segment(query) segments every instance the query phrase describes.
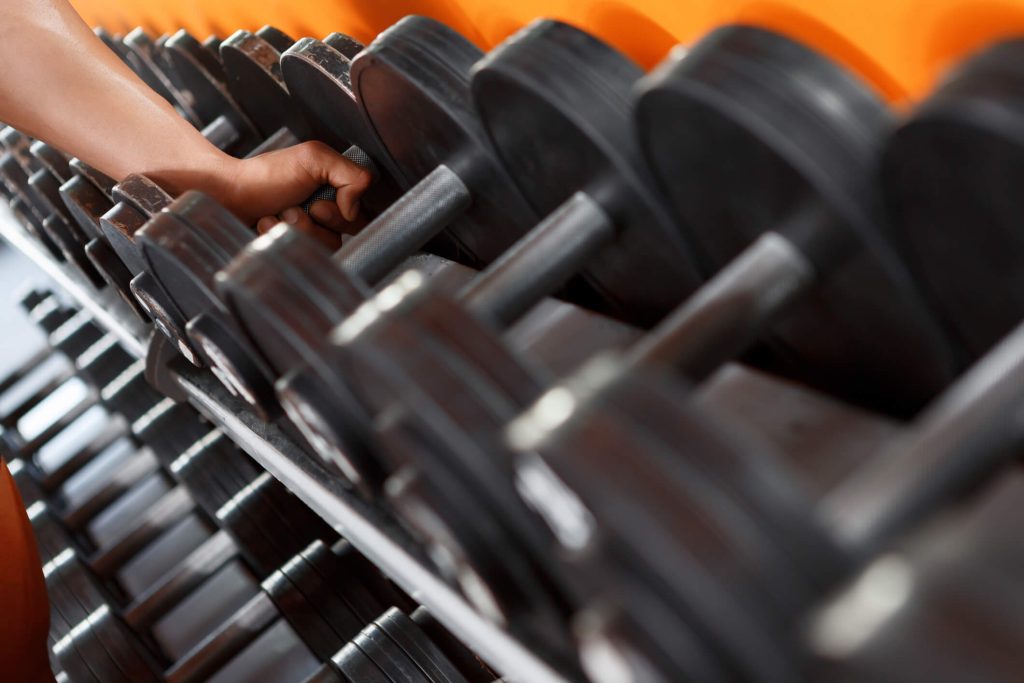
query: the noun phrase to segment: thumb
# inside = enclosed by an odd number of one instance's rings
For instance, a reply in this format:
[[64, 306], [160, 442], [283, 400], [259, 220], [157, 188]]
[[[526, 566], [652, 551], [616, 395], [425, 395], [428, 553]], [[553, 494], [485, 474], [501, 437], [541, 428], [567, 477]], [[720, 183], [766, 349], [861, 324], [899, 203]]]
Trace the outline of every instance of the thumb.
[[354, 221], [359, 215], [359, 198], [372, 182], [373, 177], [371, 171], [358, 165], [354, 162], [323, 143], [304, 143], [305, 151], [305, 167], [310, 176], [320, 184], [328, 184], [337, 190], [336, 202], [343, 217], [348, 221]]

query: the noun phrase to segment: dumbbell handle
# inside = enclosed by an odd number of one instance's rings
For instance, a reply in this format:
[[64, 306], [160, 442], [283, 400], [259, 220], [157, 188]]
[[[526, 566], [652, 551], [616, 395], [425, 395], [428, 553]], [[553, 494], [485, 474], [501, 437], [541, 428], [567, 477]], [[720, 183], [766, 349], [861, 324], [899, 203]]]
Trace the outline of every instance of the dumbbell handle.
[[459, 176], [443, 164], [427, 175], [341, 248], [333, 257], [349, 273], [371, 286], [376, 285], [410, 255], [420, 248], [468, 208], [471, 202], [471, 193]]
[[602, 208], [585, 193], [577, 192], [492, 263], [462, 291], [460, 298], [474, 314], [503, 328], [511, 325], [543, 298], [565, 284], [569, 277], [584, 267], [600, 249], [611, 241], [615, 234], [614, 225]]
[[673, 366], [695, 382], [701, 380], [726, 361], [744, 350], [760, 336], [765, 328], [785, 313], [816, 280], [814, 268], [791, 242], [777, 233], [769, 232], [764, 234], [737, 258], [702, 287], [632, 348], [626, 358], [627, 367], [663, 368]]
[[908, 529], [1019, 457], [1023, 432], [1019, 414], [1024, 403], [1024, 325], [1021, 325], [963, 375], [894, 442], [822, 501], [819, 512], [821, 518], [840, 540], [869, 557]]

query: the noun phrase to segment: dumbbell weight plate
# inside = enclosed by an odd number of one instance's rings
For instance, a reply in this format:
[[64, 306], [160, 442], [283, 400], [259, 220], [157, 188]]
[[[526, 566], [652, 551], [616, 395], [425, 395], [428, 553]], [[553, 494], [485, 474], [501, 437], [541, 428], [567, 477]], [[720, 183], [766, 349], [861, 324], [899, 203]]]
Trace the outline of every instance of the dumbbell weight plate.
[[31, 153], [56, 179], [62, 183], [67, 181], [72, 177], [73, 173], [69, 165], [70, 158], [62, 152], [54, 147], [40, 140], [35, 140], [29, 148]]
[[372, 623], [351, 642], [394, 682], [405, 683], [432, 683], [406, 654], [403, 650], [390, 640], [376, 624]]
[[157, 679], [153, 672], [153, 663], [146, 661], [145, 656], [137, 648], [138, 642], [113, 615], [108, 600], [102, 595], [98, 586], [93, 583], [84, 566], [75, 557], [56, 571], [66, 588], [71, 594], [88, 613], [86, 620], [95, 640], [103, 649], [127, 681], [134, 683], [156, 683]]
[[334, 664], [349, 683], [395, 683], [382, 670], [353, 643], [349, 643], [332, 658]]
[[377, 619], [375, 623], [387, 637], [396, 644], [419, 667], [430, 683], [457, 683], [464, 680], [463, 676], [414, 621], [399, 610], [393, 608]]
[[304, 118], [295, 108], [283, 79], [280, 61], [280, 52], [291, 47], [294, 41], [279, 32], [279, 42], [288, 44], [281, 51], [263, 36], [245, 31], [237, 31], [220, 45], [220, 55], [223, 60], [227, 86], [231, 95], [253, 121], [262, 135], [269, 136], [281, 128], [290, 129], [299, 140], [309, 139], [310, 133]]
[[[383, 151], [375, 134], [365, 118], [353, 92], [350, 76], [351, 60], [330, 44], [304, 37], [280, 55], [280, 70], [288, 89], [292, 94], [292, 106], [300, 111], [311, 127], [317, 138], [323, 140], [337, 149], [344, 149], [349, 145], [356, 145], [377, 162], [388, 168], [389, 174], [394, 175], [394, 169], [388, 167], [390, 160]], [[353, 48], [358, 45], [361, 52], [362, 45], [349, 38]]]
[[952, 330], [974, 356], [986, 352], [1019, 323], [1024, 304], [1021, 274], [1016, 266], [1024, 249], [1015, 219], [1020, 206], [1015, 180], [1021, 177], [1024, 141], [1020, 133], [1021, 107], [1019, 86], [1024, 76], [1019, 67], [1024, 42], [1012, 39], [996, 43], [962, 63], [893, 136], [884, 150], [882, 171], [887, 204], [893, 216], [892, 226], [911, 268], [920, 277], [948, 329]]
[[[537, 563], [509, 533], [507, 528], [480, 498], [467, 494], [467, 489], [456, 476], [437, 468], [424, 467], [418, 471], [401, 471], [387, 484], [391, 503], [398, 513], [427, 543], [427, 552], [444, 577], [457, 586], [476, 608], [490, 620], [504, 625], [535, 649], [562, 660], [568, 647], [567, 637], [562, 627], [565, 607], [537, 571]], [[415, 448], [415, 442], [397, 443], [401, 448]], [[436, 515], [438, 510], [445, 512], [443, 517]], [[390, 438], [386, 445], [396, 444]]]
[[55, 566], [47, 578], [47, 589], [71, 628], [70, 632], [64, 636], [70, 646], [74, 647], [98, 680], [113, 683], [133, 683], [122, 672], [105, 648], [93, 632], [88, 620], [89, 614], [93, 611], [84, 607], [79, 599], [68, 585], [63, 575], [66, 570], [66, 566]]
[[[710, 643], [726, 652], [739, 670], [756, 677], [758, 671], [792, 676], [793, 654], [782, 645], [785, 638], [778, 619], [789, 620], [813, 594], [802, 571], [793, 571], [792, 559], [783, 553], [784, 547], [744, 501], [739, 501], [718, 483], [696, 459], [678, 457], [678, 445], [659, 443], [659, 429], [638, 418], [635, 431], [606, 417], [617, 413], [614, 409], [605, 414], [576, 413], [542, 442], [520, 441], [526, 467], [537, 451], [566, 491], [571, 489], [595, 520], [596, 531], [612, 560], [600, 560], [601, 553], [588, 554], [596, 560], [579, 569], [575, 576], [599, 578], [601, 572], [619, 565], [664, 593], [667, 602], [677, 614], [691, 615], [691, 625]], [[734, 448], [726, 434], [701, 420], [698, 410], [675, 410], [672, 424], [690, 434], [696, 448]], [[677, 408], [686, 404], [676, 391], [665, 394]], [[525, 435], [524, 422], [510, 428], [510, 432]], [[620, 457], [625, 443], [631, 455], [627, 463]], [[615, 586], [615, 570], [611, 570], [610, 585]], [[756, 623], [762, 624], [758, 631], [748, 630]]]
[[94, 186], [110, 199], [113, 195], [114, 181], [108, 176], [104, 174], [90, 165], [76, 158], [72, 158], [69, 163], [70, 168], [78, 175], [82, 177]]
[[157, 49], [152, 40], [140, 27], [129, 32], [121, 41], [116, 42], [111, 46], [143, 81], [174, 106], [182, 116], [198, 129], [203, 123], [194, 109], [190, 96], [180, 91], [166, 72], [156, 53]]
[[[223, 115], [238, 135], [238, 139], [229, 151], [245, 154], [259, 143], [259, 136], [255, 128], [231, 98], [223, 81], [210, 71], [212, 56], [188, 34], [182, 30], [166, 41], [161, 52], [172, 78], [176, 78], [180, 90], [192, 96], [199, 119], [208, 124]], [[218, 63], [214, 70], [222, 70]]]
[[346, 640], [339, 638], [332, 628], [313, 608], [298, 587], [284, 571], [279, 570], [263, 581], [261, 587], [270, 598], [281, 615], [304, 644], [320, 660], [329, 659]]

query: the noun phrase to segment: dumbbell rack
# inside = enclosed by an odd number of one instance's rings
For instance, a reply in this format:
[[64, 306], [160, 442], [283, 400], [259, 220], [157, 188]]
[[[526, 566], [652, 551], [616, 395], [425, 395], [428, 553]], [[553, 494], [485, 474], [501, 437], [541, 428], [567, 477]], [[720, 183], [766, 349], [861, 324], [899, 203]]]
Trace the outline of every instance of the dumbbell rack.
[[[249, 411], [242, 400], [230, 394], [210, 372], [181, 364], [171, 374], [189, 403], [230, 437], [241, 448], [313, 510], [414, 599], [424, 606], [446, 627], [509, 682], [568, 683], [566, 679], [495, 624], [481, 617], [459, 594], [429, 570], [399, 526], [383, 512], [355, 496], [342, 485], [340, 479], [304, 451], [276, 426], [266, 423]], [[33, 262], [105, 329], [115, 335], [129, 353], [144, 360], [149, 350], [149, 331], [111, 291], [98, 292], [78, 274], [55, 260], [26, 232], [8, 210], [0, 206], [0, 237]]]

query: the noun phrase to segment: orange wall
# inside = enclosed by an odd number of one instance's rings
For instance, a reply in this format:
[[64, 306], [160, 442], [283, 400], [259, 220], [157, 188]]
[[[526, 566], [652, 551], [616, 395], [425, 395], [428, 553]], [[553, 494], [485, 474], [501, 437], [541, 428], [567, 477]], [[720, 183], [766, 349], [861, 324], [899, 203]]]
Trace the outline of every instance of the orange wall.
[[627, 3], [621, 0], [519, 0], [498, 3], [487, 0], [71, 0], [91, 23], [116, 31], [141, 25], [157, 33], [185, 27], [202, 37], [210, 33], [225, 35], [239, 28], [254, 29], [269, 22], [298, 37], [342, 31], [365, 41], [406, 13], [425, 14], [447, 22], [486, 49], [538, 15], [566, 19], [592, 31], [618, 46], [647, 67], [657, 62], [674, 42], [691, 42], [715, 24], [738, 19], [758, 22], [783, 30], [819, 46], [859, 70], [895, 100], [921, 96], [956, 57], [997, 36], [1024, 32], [1024, 0], [802, 0], [689, 0], [644, 0]]

